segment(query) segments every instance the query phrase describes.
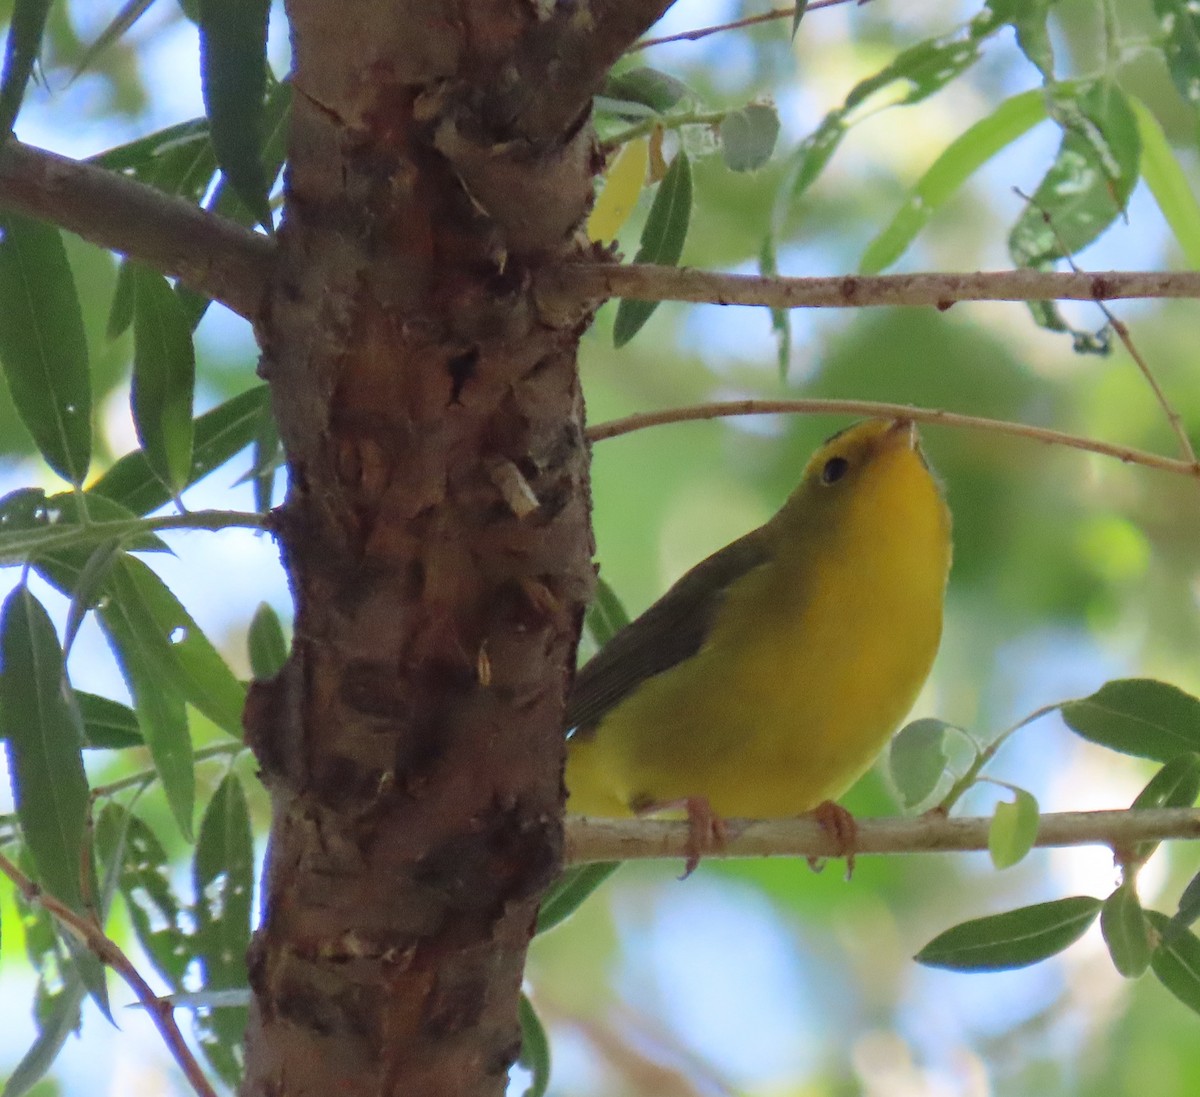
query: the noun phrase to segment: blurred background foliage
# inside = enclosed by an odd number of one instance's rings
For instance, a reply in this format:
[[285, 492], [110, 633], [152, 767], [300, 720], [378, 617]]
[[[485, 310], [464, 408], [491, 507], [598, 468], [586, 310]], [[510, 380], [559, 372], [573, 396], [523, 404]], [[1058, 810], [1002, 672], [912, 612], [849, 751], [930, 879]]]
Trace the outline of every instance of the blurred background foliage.
[[[1153, 980], [1125, 981], [1110, 966], [1097, 930], [1056, 960], [1024, 971], [972, 977], [919, 968], [910, 957], [937, 932], [961, 919], [1068, 893], [1108, 894], [1118, 879], [1106, 850], [1039, 852], [1001, 873], [983, 855], [862, 858], [849, 884], [837, 863], [816, 875], [798, 861], [707, 862], [684, 884], [676, 864], [627, 865], [567, 923], [535, 943], [528, 989], [550, 1030], [556, 1063], [551, 1092], [566, 1094], [959, 1097], [1188, 1096], [1200, 1091], [1200, 1022]], [[989, 738], [1041, 705], [1088, 693], [1113, 676], [1155, 675], [1197, 693], [1199, 495], [1195, 483], [1117, 461], [964, 430], [925, 429], [926, 450], [945, 483], [955, 522], [955, 555], [943, 652], [914, 714], [934, 715]], [[896, 401], [1042, 425], [1175, 455], [1175, 441], [1143, 378], [1119, 345], [1109, 357], [1074, 355], [1070, 337], [1037, 328], [1021, 304], [957, 305], [951, 309], [802, 310], [792, 314], [793, 348], [782, 378], [767, 310], [665, 304], [626, 348], [612, 349], [610, 304], [584, 339], [582, 365], [590, 421], [719, 398], [825, 396]], [[774, 159], [757, 173], [729, 172], [706, 130], [685, 132], [695, 171], [695, 209], [682, 263], [701, 268], [755, 271], [788, 154], [855, 85], [915, 42], [948, 32], [980, 10], [972, 2], [917, 5], [878, 1], [810, 11], [791, 44], [787, 19], [653, 49], [635, 57], [684, 81], [711, 110], [770, 97], [783, 127]], [[770, 515], [792, 487], [809, 452], [844, 420], [780, 416], [664, 426], [596, 445], [593, 482], [598, 564], [631, 613], [639, 612], [688, 566]], [[1004, 98], [1042, 82], [1007, 30], [993, 37], [969, 72], [920, 104], [883, 111], [857, 125], [787, 219], [776, 243], [784, 274], [849, 273], [939, 152]], [[177, 6], [164, 0], [71, 79], [118, 5], [81, 0], [52, 5], [41, 75], [17, 127], [22, 139], [81, 156], [200, 112], [194, 29]], [[1058, 76], [1103, 76], [1145, 101], [1163, 126], [1194, 190], [1197, 180], [1197, 116], [1167, 75], [1151, 0], [1060, 0], [1048, 18]], [[1060, 133], [1046, 121], [989, 163], [933, 217], [896, 270], [969, 270], [1008, 267], [1007, 232], [1052, 158]], [[285, 585], [269, 545], [236, 531], [183, 538], [167, 579], [245, 677], [245, 631], [257, 600], [268, 599], [289, 619]], [[1126, 806], [1151, 770], [1071, 738], [1054, 717], [1025, 728], [1004, 750], [991, 772], [1034, 791], [1045, 811]], [[113, 1034], [93, 1010], [39, 1093], [130, 1092], [152, 1085], [184, 1088], [140, 1017], [117, 1011], [126, 1035]], [[134, 445], [126, 407], [130, 341], [104, 335], [117, 269], [110, 257], [67, 238], [89, 337], [102, 442], [110, 458]], [[1115, 305], [1185, 424], [1200, 423], [1195, 302]], [[1181, 251], [1142, 184], [1121, 221], [1075, 259], [1085, 270], [1181, 267]], [[247, 327], [214, 309], [197, 332], [198, 411], [254, 384], [255, 352]], [[20, 1010], [31, 985], [10, 889], [1, 886], [0, 993], [8, 1031], [0, 1034], [0, 1075], [21, 1057], [33, 1029]], [[50, 482], [8, 400], [0, 398], [0, 486]], [[1140, 877], [1143, 902], [1171, 909], [1198, 856], [1183, 843], [1162, 849]], [[680, 0], [655, 33], [669, 33], [764, 11], [762, 4]], [[72, 656], [73, 675], [92, 689], [125, 697], [100, 640], [84, 635]], [[207, 505], [247, 505], [243, 456], [197, 488]], [[896, 814], [896, 800], [877, 771], [846, 802], [860, 815]], [[156, 789], [139, 799], [138, 811], [183, 862], [186, 852]], [[650, 198], [646, 193], [620, 237], [621, 252], [634, 254]], [[129, 761], [89, 757], [93, 785], [121, 777]], [[272, 61], [286, 71], [283, 12], [272, 15]], [[987, 811], [1004, 790], [983, 788], [968, 796], [966, 811]], [[260, 850], [267, 806], [258, 790], [250, 798]], [[1092, 307], [1063, 310], [1082, 328], [1104, 323]], [[203, 802], [225, 769], [200, 767]], [[192, 713], [198, 747], [217, 734]], [[114, 933], [132, 946], [120, 909]]]

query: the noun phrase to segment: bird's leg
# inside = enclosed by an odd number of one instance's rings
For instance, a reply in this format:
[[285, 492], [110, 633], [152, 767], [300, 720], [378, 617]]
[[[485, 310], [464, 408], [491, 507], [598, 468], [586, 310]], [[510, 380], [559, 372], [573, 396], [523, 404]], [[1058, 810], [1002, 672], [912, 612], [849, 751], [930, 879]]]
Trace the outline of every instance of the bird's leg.
[[727, 827], [724, 819], [714, 812], [707, 798], [702, 796], [693, 796], [673, 801], [634, 803], [633, 809], [637, 815], [651, 815], [670, 810], [682, 810], [686, 812], [688, 824], [687, 856], [684, 874], [680, 879], [686, 879], [698, 866], [702, 855], [724, 848], [727, 836]]
[[[854, 869], [857, 835], [857, 824], [852, 814], [842, 806], [830, 800], [826, 800], [817, 806], [812, 813], [818, 823], [835, 844], [837, 851], [835, 856], [844, 856], [846, 860], [846, 880], [850, 879]], [[809, 856], [808, 861], [811, 868], [815, 871], [819, 871], [821, 858]]]

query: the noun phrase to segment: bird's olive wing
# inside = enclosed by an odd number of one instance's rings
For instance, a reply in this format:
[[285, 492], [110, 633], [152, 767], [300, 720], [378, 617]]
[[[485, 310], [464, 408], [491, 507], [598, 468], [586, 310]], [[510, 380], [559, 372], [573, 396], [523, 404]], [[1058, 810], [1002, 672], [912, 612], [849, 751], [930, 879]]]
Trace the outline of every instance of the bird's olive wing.
[[567, 708], [567, 729], [577, 728], [576, 735], [587, 735], [602, 717], [650, 677], [662, 673], [695, 654], [705, 643], [726, 590], [743, 575], [767, 562], [768, 552], [761, 530], [754, 530], [702, 561], [684, 575], [644, 613], [614, 635], [607, 645], [577, 673]]

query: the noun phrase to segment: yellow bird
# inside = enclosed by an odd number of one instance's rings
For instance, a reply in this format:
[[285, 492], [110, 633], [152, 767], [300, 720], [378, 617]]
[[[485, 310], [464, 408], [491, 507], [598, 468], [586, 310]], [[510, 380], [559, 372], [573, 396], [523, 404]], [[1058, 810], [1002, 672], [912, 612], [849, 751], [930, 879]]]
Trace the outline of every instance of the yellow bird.
[[720, 839], [722, 817], [790, 817], [810, 811], [844, 813], [832, 803], [867, 770], [911, 707], [931, 668], [941, 635], [944, 597], [951, 557], [951, 518], [911, 421], [868, 420], [835, 434], [810, 458], [799, 485], [773, 518], [696, 565], [578, 672], [568, 704], [567, 811], [613, 817], [686, 806], [693, 827], [693, 864], [706, 838], [695, 838], [698, 824]]

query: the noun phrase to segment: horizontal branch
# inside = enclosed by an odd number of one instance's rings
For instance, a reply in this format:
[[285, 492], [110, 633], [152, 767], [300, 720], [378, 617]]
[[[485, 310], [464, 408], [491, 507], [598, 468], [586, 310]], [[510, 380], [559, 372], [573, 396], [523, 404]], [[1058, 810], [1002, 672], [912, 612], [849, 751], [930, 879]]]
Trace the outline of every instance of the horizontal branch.
[[641, 413], [594, 425], [587, 429], [588, 441], [597, 442], [650, 427], [679, 422], [756, 414], [844, 414], [883, 418], [905, 418], [921, 423], [980, 430], [1023, 438], [1045, 444], [1058, 445], [1116, 458], [1122, 462], [1200, 478], [1200, 463], [1170, 457], [1122, 445], [1086, 438], [1047, 428], [901, 404], [847, 399], [814, 399], [780, 400], [750, 399], [702, 404]]
[[[1036, 847], [1102, 845], [1121, 850], [1142, 842], [1171, 839], [1200, 840], [1200, 810], [1182, 808], [1059, 813], [1040, 816]], [[651, 819], [602, 819], [573, 816], [567, 818], [565, 854], [566, 864], [640, 859], [687, 858], [688, 822]], [[856, 855], [987, 850], [990, 818], [948, 818], [930, 814], [915, 818], [857, 819]], [[813, 817], [801, 817], [783, 820], [727, 820], [728, 836], [724, 848], [706, 856], [739, 858], [769, 856], [838, 857], [841, 853], [836, 842]]]
[[0, 147], [0, 205], [54, 224], [100, 246], [122, 254], [181, 280], [184, 285], [253, 321], [273, 265], [274, 245], [270, 239], [115, 171], [71, 159], [10, 139]]
[[1046, 272], [1023, 270], [990, 272], [796, 278], [730, 274], [642, 264], [595, 264], [571, 263], [549, 268], [539, 275], [539, 291], [543, 296], [600, 300], [617, 297], [646, 300], [763, 306], [784, 309], [807, 307], [930, 306], [945, 309], [960, 301], [1103, 300], [1130, 298], [1200, 298], [1200, 272]]

